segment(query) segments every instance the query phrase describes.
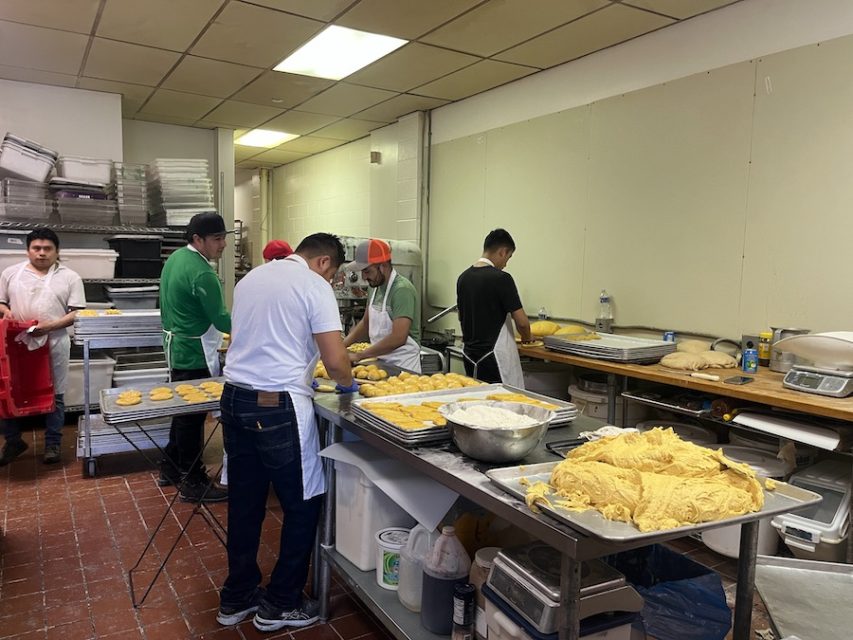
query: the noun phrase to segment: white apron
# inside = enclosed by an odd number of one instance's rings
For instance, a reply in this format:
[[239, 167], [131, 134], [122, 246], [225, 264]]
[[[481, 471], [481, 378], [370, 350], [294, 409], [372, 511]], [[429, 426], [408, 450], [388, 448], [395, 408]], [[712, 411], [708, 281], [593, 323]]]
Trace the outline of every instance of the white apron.
[[[40, 322], [57, 320], [68, 313], [66, 302], [62, 300], [50, 287], [54, 274], [60, 268], [59, 264], [54, 265], [45, 276], [25, 282], [23, 276], [29, 262], [21, 265], [11, 280], [9, 295], [13, 316], [22, 321], [36, 320]], [[70, 357], [70, 338], [66, 327], [49, 333], [48, 340], [51, 360], [54, 390], [54, 394], [64, 394], [66, 386]]]
[[303, 379], [310, 395], [304, 395], [300, 393], [290, 393], [296, 416], [300, 440], [301, 463], [303, 483], [303, 499], [307, 500], [325, 492], [325, 480], [321, 458], [319, 454], [320, 449], [319, 434], [314, 410], [313, 393], [311, 389], [315, 367], [320, 358], [319, 351], [310, 362], [303, 373]]
[[[475, 362], [463, 352], [463, 357], [474, 365], [474, 377], [476, 378], [479, 364], [494, 353], [502, 383], [511, 386], [524, 389], [524, 380], [517, 345], [515, 341], [513, 324], [511, 315], [507, 314], [494, 346], [492, 350]], [[493, 262], [485, 258], [481, 258], [476, 261], [494, 267]]]
[[[393, 321], [386, 309], [387, 301], [397, 274], [396, 270], [392, 270], [383, 299], [381, 308], [377, 310], [373, 306], [377, 289], [373, 291], [368, 307], [369, 340], [371, 344], [375, 344], [382, 339], [390, 335], [392, 331]], [[393, 351], [380, 357], [387, 362], [416, 373], [421, 373], [420, 348], [409, 334], [405, 343]]]

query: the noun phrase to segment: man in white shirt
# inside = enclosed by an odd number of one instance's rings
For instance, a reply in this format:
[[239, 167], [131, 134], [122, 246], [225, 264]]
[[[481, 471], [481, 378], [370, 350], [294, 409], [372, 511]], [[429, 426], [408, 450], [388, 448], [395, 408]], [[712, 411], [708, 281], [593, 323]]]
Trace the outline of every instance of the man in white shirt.
[[[45, 417], [45, 445], [44, 462], [48, 464], [61, 462], [61, 439], [64, 422], [64, 395], [70, 357], [70, 340], [67, 329], [73, 323], [77, 310], [86, 307], [83, 283], [79, 275], [59, 262], [59, 238], [50, 228], [37, 228], [27, 235], [27, 261], [6, 268], [0, 275], [0, 316], [13, 318], [21, 322], [37, 322], [27, 339], [35, 345], [42, 339], [49, 344], [53, 378], [55, 409]], [[5, 419], [4, 426], [5, 443], [0, 460], [0, 467], [8, 464], [29, 447], [21, 438], [22, 419]]]
[[[221, 604], [217, 619], [222, 625], [234, 625], [254, 613], [254, 626], [262, 631], [308, 626], [318, 619], [318, 602], [302, 598], [325, 488], [313, 407], [313, 372], [320, 355], [339, 392], [356, 392], [347, 351], [343, 345], [338, 307], [330, 281], [344, 260], [344, 248], [336, 236], [320, 233], [305, 237], [294, 254], [253, 269], [235, 286], [231, 340], [224, 372], [226, 382], [221, 401], [224, 441], [229, 463], [228, 539], [227, 544], [229, 573], [221, 592]], [[261, 589], [257, 556], [270, 483], [274, 489], [284, 513], [279, 555], [266, 590]]]

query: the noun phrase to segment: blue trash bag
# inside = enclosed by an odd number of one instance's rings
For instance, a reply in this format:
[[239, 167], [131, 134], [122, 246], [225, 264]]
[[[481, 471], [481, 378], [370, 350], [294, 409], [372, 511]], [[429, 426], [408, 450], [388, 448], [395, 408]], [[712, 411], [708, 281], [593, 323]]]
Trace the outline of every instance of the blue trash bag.
[[723, 640], [731, 627], [731, 612], [728, 606], [720, 577], [710, 569], [661, 545], [647, 547], [622, 553], [604, 558], [606, 562], [624, 574], [645, 600], [641, 616], [646, 633], [660, 640]]

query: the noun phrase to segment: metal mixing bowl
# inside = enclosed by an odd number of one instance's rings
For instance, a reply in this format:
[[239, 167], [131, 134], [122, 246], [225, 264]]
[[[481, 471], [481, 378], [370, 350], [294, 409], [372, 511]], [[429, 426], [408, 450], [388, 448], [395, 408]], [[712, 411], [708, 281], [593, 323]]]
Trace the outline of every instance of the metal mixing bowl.
[[[524, 403], [482, 400], [474, 401], [449, 403], [438, 408], [439, 413], [447, 420], [452, 439], [461, 451], [472, 458], [486, 462], [497, 463], [509, 462], [521, 460], [537, 447], [541, 442], [555, 413], [548, 409]], [[487, 428], [464, 424], [454, 420], [450, 416], [460, 409], [469, 408], [477, 405], [501, 408], [535, 419], [537, 424], [523, 427], [497, 427]]]

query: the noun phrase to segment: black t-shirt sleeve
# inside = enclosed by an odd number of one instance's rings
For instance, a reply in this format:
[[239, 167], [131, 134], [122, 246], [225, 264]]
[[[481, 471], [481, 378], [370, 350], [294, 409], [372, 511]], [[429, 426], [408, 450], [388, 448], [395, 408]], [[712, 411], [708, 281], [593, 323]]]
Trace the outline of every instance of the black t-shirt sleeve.
[[502, 305], [506, 313], [512, 313], [522, 308], [520, 297], [513, 279], [510, 274], [504, 273], [501, 283], [499, 293]]
[[465, 274], [464, 272], [457, 278], [456, 289], [456, 294], [457, 314], [460, 325], [463, 321], [464, 307], [463, 298], [461, 290], [461, 284]]

